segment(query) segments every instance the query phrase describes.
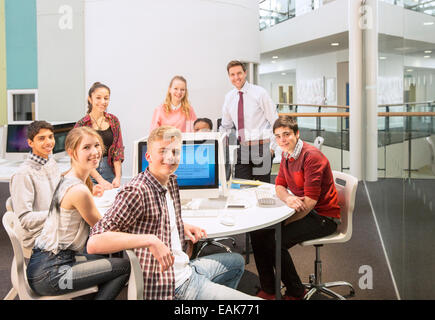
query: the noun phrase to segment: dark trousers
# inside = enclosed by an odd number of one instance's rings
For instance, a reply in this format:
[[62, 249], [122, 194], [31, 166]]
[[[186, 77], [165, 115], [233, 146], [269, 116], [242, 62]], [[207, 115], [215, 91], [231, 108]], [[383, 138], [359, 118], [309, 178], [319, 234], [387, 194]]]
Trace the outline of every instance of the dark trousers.
[[266, 143], [264, 144], [259, 144], [251, 146], [247, 146], [241, 145], [237, 150], [237, 162], [235, 166], [235, 177], [238, 178], [252, 180], [257, 180], [269, 183], [271, 182], [270, 175], [271, 175], [272, 159], [270, 148], [270, 143]]
[[27, 276], [30, 287], [38, 294], [51, 296], [60, 295], [88, 288], [98, 284], [98, 291], [93, 298], [97, 300], [111, 300], [116, 298], [125, 285], [129, 277], [130, 271], [130, 263], [128, 259], [118, 258], [107, 258], [103, 256], [77, 253], [71, 250], [62, 250], [56, 255], [50, 252], [43, 251], [34, 248], [27, 269]]
[[[288, 249], [301, 242], [326, 236], [335, 232], [337, 225], [334, 221], [319, 215], [311, 210], [304, 218], [282, 226], [281, 269], [282, 281], [286, 287], [288, 296], [300, 297], [304, 292], [304, 288], [296, 270]], [[266, 293], [273, 294], [275, 291], [275, 275], [274, 271], [275, 263], [275, 237], [274, 230], [268, 229], [261, 229], [250, 233], [252, 248], [253, 248], [255, 261], [259, 276], [261, 287]]]

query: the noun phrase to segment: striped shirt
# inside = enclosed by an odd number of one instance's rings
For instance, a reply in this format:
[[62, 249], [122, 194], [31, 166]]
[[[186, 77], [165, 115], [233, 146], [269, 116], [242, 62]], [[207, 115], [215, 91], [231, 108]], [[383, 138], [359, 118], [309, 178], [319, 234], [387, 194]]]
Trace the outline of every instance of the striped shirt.
[[[181, 217], [181, 206], [178, 186], [175, 175], [170, 175], [166, 190], [147, 168], [144, 172], [140, 173], [127, 184], [122, 187], [115, 199], [114, 203], [101, 220], [92, 228], [90, 236], [109, 231], [136, 234], [154, 234], [169, 248], [171, 248], [171, 234], [170, 219], [165, 194], [169, 192], [174, 202], [177, 228], [179, 233], [182, 248], [184, 248], [184, 226]], [[175, 280], [173, 267], [162, 273], [158, 262], [147, 248], [135, 248], [135, 252], [142, 268], [144, 281], [144, 299], [159, 300], [170, 300], [174, 298]]]

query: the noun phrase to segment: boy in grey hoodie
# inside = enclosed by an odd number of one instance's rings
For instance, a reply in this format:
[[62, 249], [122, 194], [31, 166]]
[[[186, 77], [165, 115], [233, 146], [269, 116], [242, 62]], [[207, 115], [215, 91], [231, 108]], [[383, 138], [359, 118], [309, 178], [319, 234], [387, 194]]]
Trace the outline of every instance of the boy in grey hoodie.
[[33, 247], [35, 238], [40, 234], [47, 216], [53, 193], [60, 179], [60, 172], [56, 162], [51, 154], [55, 144], [53, 126], [49, 123], [45, 121], [34, 121], [28, 126], [27, 141], [32, 150], [26, 159], [11, 178], [10, 185], [10, 191], [13, 210], [17, 214], [22, 226], [24, 230], [23, 241], [23, 247], [30, 249]]

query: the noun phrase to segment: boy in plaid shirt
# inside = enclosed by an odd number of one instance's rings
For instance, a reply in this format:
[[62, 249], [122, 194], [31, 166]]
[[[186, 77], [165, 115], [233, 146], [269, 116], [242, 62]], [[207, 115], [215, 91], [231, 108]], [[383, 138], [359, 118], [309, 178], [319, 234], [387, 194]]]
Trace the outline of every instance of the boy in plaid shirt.
[[180, 161], [181, 143], [181, 133], [178, 129], [168, 126], [162, 126], [153, 130], [148, 139], [148, 150], [146, 156], [149, 166], [145, 171], [139, 174], [120, 190], [113, 205], [100, 221], [93, 227], [87, 247], [88, 253], [103, 254], [116, 252], [127, 249], [134, 249], [142, 267], [144, 279], [144, 299], [248, 299], [255, 298], [235, 290], [244, 271], [244, 260], [241, 255], [234, 253], [215, 254], [190, 261], [188, 255], [183, 251], [186, 236], [194, 243], [207, 236], [204, 229], [183, 223], [181, 216], [181, 208], [178, 184], [174, 173]]

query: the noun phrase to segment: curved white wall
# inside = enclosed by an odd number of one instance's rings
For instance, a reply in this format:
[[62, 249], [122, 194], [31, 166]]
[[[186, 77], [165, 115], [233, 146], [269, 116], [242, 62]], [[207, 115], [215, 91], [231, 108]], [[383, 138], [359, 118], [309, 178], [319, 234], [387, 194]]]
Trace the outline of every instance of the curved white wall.
[[123, 167], [123, 177], [131, 176], [132, 168], [132, 149], [133, 141], [148, 134], [152, 115], [155, 107], [162, 103], [171, 77], [180, 73], [187, 79], [190, 100], [198, 117], [208, 117], [214, 120], [220, 117], [224, 96], [231, 86], [227, 76], [226, 65], [230, 60], [235, 59], [259, 63], [258, 1], [248, 0], [176, 0], [154, 1], [132, 0], [103, 0], [97, 1], [85, 0], [85, 32], [86, 84], [88, 88], [96, 80], [108, 85], [112, 91], [111, 100], [108, 111], [118, 116], [121, 122], [126, 153], [126, 157]]

